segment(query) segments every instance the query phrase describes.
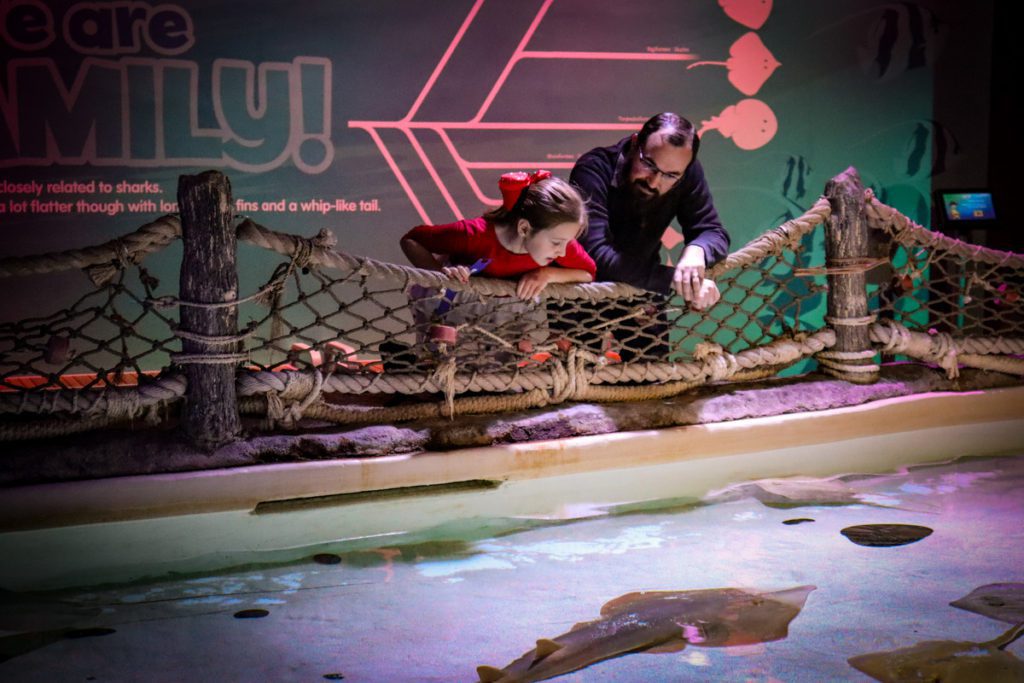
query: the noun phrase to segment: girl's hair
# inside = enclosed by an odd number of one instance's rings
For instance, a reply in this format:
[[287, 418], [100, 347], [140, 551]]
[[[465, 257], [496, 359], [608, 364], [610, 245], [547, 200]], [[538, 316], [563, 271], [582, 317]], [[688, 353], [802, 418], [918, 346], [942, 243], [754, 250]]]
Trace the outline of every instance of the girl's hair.
[[507, 225], [515, 225], [521, 217], [528, 222], [534, 232], [545, 230], [566, 222], [580, 224], [580, 236], [587, 230], [588, 220], [585, 203], [577, 189], [562, 179], [554, 176], [529, 184], [511, 210], [501, 206], [485, 214], [485, 218], [496, 224]]

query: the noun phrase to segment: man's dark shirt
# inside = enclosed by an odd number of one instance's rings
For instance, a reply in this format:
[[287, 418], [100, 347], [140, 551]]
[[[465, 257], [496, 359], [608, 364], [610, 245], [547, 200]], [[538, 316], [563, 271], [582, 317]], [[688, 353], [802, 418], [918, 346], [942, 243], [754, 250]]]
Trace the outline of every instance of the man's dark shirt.
[[699, 246], [704, 250], [706, 263], [709, 267], [727, 256], [730, 238], [718, 218], [699, 160], [692, 161], [678, 184], [662, 196], [645, 203], [635, 201], [629, 186], [629, 146], [631, 138], [627, 137], [611, 147], [595, 148], [578, 159], [570, 175], [571, 182], [578, 187], [587, 203], [590, 227], [580, 241], [597, 264], [597, 279], [624, 282], [640, 288], [663, 293], [670, 293], [674, 269], [660, 263], [661, 236], [674, 218], [678, 219], [686, 244]]

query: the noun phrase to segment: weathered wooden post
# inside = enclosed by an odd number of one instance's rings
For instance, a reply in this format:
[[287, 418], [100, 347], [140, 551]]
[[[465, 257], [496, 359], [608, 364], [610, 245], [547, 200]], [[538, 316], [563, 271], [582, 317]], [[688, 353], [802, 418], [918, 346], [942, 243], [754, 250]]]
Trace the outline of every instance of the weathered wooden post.
[[227, 341], [237, 336], [237, 306], [203, 306], [236, 301], [238, 297], [238, 278], [236, 264], [236, 238], [230, 182], [226, 176], [216, 171], [208, 171], [199, 175], [179, 177], [178, 200], [184, 250], [180, 276], [180, 297], [183, 303], [180, 310], [183, 356], [188, 383], [182, 426], [189, 441], [198, 448], [210, 451], [235, 439], [242, 430], [236, 401], [235, 378], [239, 341]]
[[827, 373], [850, 382], [865, 384], [876, 382], [879, 377], [879, 367], [874, 361], [875, 353], [870, 343], [869, 328], [874, 319], [869, 315], [865, 271], [869, 265], [869, 238], [863, 185], [855, 168], [851, 167], [827, 183], [825, 193], [831, 205], [831, 216], [826, 230], [825, 243], [828, 292], [826, 322], [836, 331], [836, 343], [834, 347], [817, 355], [821, 368]]

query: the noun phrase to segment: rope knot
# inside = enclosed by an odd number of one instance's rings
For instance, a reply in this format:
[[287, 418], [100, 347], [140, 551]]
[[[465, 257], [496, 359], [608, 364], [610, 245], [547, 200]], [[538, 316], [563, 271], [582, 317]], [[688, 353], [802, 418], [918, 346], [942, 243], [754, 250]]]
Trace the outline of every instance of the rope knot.
[[[305, 376], [299, 381], [293, 382], [289, 380], [281, 391], [270, 391], [266, 392], [268, 425], [271, 429], [278, 424], [287, 429], [293, 429], [302, 417], [306, 409], [319, 398], [322, 392], [324, 378], [320, 370], [315, 370], [312, 377]], [[303, 390], [305, 385], [311, 378], [312, 386], [301, 400], [288, 400], [290, 395]]]
[[726, 353], [720, 345], [709, 342], [697, 343], [694, 353], [694, 358], [703, 364], [703, 369], [706, 374], [708, 381], [719, 381], [730, 378], [737, 371], [739, 366], [736, 357], [732, 354]]
[[952, 380], [959, 377], [958, 353], [956, 344], [951, 335], [930, 328], [928, 332], [930, 338], [930, 357], [940, 367], [946, 371], [947, 378]]
[[454, 419], [454, 407], [455, 385], [456, 368], [454, 356], [450, 356], [441, 363], [437, 367], [431, 377], [431, 381], [442, 388], [445, 399], [443, 414], [450, 419]]

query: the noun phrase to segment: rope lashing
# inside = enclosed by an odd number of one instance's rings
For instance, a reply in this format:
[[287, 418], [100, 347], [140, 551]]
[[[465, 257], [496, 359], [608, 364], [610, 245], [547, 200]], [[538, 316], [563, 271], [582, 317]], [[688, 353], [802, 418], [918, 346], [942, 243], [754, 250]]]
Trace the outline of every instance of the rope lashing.
[[829, 264], [825, 266], [810, 267], [794, 269], [793, 274], [798, 277], [822, 275], [860, 274], [888, 264], [890, 260], [886, 257], [874, 258], [862, 258], [858, 257], [848, 258], [840, 258], [836, 257], [829, 260]]
[[206, 335], [198, 333], [186, 331], [176, 327], [171, 329], [175, 336], [184, 339], [213, 346], [226, 346], [239, 343], [254, 335], [256, 331], [253, 326], [238, 335]]
[[176, 365], [184, 365], [188, 364], [199, 365], [232, 365], [247, 361], [251, 358], [249, 353], [189, 354], [179, 353], [170, 355], [171, 362]]
[[874, 363], [860, 364], [855, 364], [841, 361], [869, 360], [874, 358], [878, 351], [868, 349], [861, 351], [839, 351], [831, 350], [821, 351], [815, 354], [815, 358], [822, 366], [840, 373], [871, 373], [880, 371], [880, 366]]
[[825, 316], [825, 322], [834, 326], [862, 326], [871, 324], [877, 320], [877, 314], [868, 314], [870, 315], [857, 317], [843, 317]]

